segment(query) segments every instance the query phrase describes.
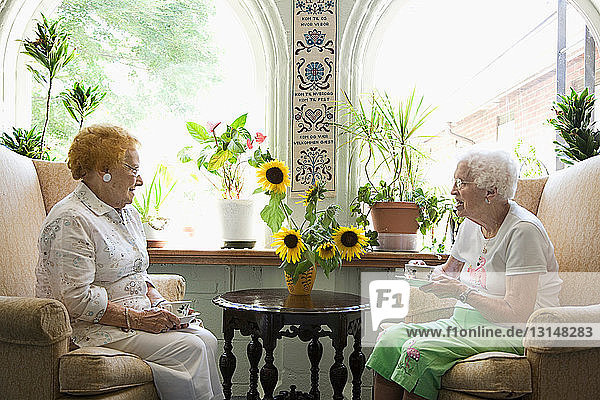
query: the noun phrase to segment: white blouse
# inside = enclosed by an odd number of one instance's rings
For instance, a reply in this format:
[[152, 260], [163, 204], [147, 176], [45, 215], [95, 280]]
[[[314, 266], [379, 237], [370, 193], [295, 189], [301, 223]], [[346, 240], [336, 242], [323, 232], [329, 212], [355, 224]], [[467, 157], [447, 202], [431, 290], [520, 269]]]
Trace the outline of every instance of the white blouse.
[[101, 201], [82, 181], [75, 190], [51, 209], [43, 224], [38, 244], [39, 260], [36, 272], [37, 279], [36, 296], [60, 300], [68, 310], [73, 331], [72, 342], [81, 347], [102, 345], [135, 335], [135, 331], [127, 332], [121, 328], [98, 323], [105, 311], [109, 300], [116, 303], [138, 310], [148, 309], [152, 306], [148, 297], [146, 281], [151, 282], [146, 272], [149, 264], [145, 237], [138, 212], [130, 205], [125, 206], [120, 212]]

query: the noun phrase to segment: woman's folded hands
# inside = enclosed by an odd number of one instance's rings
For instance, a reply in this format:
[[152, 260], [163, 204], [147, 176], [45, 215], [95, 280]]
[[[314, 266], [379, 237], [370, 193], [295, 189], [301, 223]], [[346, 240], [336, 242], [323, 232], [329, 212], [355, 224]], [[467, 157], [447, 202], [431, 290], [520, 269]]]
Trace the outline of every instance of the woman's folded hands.
[[153, 333], [158, 333], [165, 332], [172, 329], [179, 329], [186, 328], [189, 324], [181, 324], [180, 320], [177, 316], [165, 309], [157, 307], [156, 307], [140, 311], [130, 310], [131, 320], [131, 328]]

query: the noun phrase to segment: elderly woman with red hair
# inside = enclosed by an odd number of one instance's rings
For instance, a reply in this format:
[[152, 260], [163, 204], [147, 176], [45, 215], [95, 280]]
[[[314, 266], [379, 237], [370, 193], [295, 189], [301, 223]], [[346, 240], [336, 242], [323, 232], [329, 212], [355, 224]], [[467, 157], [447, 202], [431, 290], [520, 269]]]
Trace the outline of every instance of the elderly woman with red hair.
[[94, 125], [81, 130], [74, 139], [68, 154], [68, 165], [74, 178], [81, 181], [74, 191], [51, 209], [43, 225], [39, 241], [40, 256], [37, 271], [37, 296], [57, 299], [65, 305], [69, 313], [73, 330], [72, 340], [75, 346], [104, 346], [138, 355], [150, 365], [157, 391], [161, 399], [191, 399], [202, 400], [223, 399], [216, 363], [217, 340], [211, 332], [195, 324], [189, 326], [181, 323], [178, 317], [166, 310], [156, 306], [165, 300], [154, 286], [146, 271], [149, 264], [145, 238], [139, 214], [131, 205], [136, 188], [143, 184], [139, 169], [138, 140], [120, 127], [108, 125]]

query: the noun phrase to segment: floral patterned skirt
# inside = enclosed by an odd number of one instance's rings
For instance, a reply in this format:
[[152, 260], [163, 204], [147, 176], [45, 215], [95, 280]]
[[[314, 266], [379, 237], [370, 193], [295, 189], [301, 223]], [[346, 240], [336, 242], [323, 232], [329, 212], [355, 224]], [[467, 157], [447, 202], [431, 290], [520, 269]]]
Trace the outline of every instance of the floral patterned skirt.
[[[521, 338], [514, 338], [505, 328], [487, 321], [477, 310], [456, 307], [451, 318], [424, 323], [407, 324], [401, 323], [384, 330], [381, 334], [367, 362], [367, 367], [372, 369], [384, 378], [397, 383], [407, 390], [427, 399], [436, 400], [441, 386], [441, 377], [456, 363], [475, 354], [490, 351], [502, 351], [522, 355], [524, 351]], [[417, 329], [421, 333], [419, 337]]]

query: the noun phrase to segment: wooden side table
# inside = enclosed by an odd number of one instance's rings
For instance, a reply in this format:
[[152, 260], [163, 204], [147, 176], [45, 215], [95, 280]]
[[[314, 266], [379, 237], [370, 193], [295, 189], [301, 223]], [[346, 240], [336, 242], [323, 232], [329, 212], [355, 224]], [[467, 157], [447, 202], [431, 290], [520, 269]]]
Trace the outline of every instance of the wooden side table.
[[[349, 358], [349, 365], [352, 376], [352, 400], [361, 399], [361, 379], [365, 364], [365, 357], [362, 352], [361, 339], [361, 311], [369, 309], [368, 300], [353, 294], [314, 290], [310, 296], [291, 296], [286, 289], [250, 289], [224, 293], [214, 298], [213, 303], [223, 308], [224, 354], [220, 357], [219, 365], [223, 378], [223, 387], [226, 400], [231, 400], [232, 379], [236, 366], [236, 358], [233, 353], [232, 340], [236, 329], [244, 336], [250, 336], [250, 341], [247, 346], [247, 354], [250, 364], [250, 381], [247, 400], [259, 400], [258, 383], [260, 374], [260, 383], [265, 394], [264, 400], [283, 400], [293, 398], [319, 400], [319, 364], [324, 350], [319, 338], [329, 337], [335, 350], [334, 361], [329, 370], [334, 400], [343, 400], [342, 393], [348, 378], [348, 371], [344, 363], [343, 351], [347, 344], [347, 335], [352, 335], [354, 340], [352, 353]], [[304, 342], [308, 342], [307, 351], [311, 366], [311, 387], [309, 393], [296, 393], [294, 387], [291, 394], [284, 392], [274, 397], [274, 392], [278, 377], [278, 372], [273, 355], [278, 339], [283, 337], [297, 337]], [[264, 364], [259, 372], [258, 366], [262, 357], [263, 347], [265, 352]]]

